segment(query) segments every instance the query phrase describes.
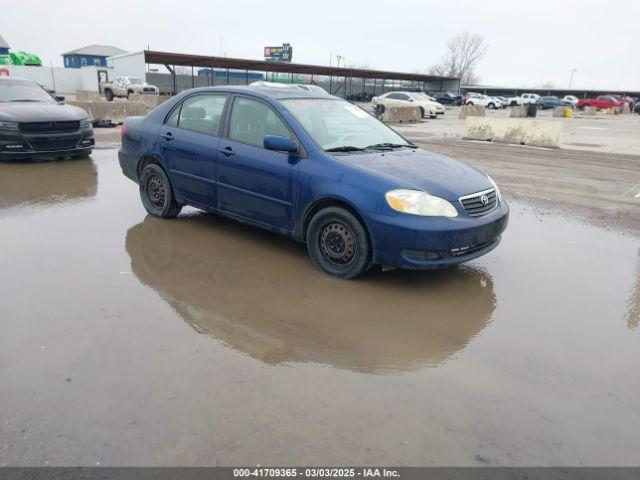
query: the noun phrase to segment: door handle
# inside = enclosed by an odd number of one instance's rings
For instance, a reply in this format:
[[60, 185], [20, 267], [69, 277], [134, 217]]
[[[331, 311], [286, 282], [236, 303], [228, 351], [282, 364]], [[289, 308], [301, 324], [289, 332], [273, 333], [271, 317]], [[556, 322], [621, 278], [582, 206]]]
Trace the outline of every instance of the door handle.
[[170, 132], [166, 132], [162, 134], [162, 137], [167, 141], [173, 140], [174, 137], [172, 133]]
[[230, 146], [224, 147], [221, 151], [224, 155], [228, 157], [234, 155], [235, 155], [235, 153]]

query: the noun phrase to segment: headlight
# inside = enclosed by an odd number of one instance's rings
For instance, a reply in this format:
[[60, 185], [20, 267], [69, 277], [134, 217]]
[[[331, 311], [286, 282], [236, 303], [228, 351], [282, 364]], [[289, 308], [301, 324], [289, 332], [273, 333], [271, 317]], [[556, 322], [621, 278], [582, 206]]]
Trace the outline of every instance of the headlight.
[[80, 120], [80, 128], [85, 128], [91, 126], [91, 123], [89, 119], [87, 118], [85, 119]]
[[15, 131], [19, 130], [19, 127], [17, 122], [0, 121], [0, 130], [11, 130]]
[[490, 176], [485, 174], [491, 183], [496, 192], [497, 199], [501, 202], [502, 200], [502, 198], [500, 190], [498, 186], [495, 182]]
[[455, 217], [458, 215], [456, 208], [449, 202], [439, 197], [433, 196], [421, 191], [405, 189], [390, 190], [385, 195], [388, 205], [394, 210], [409, 214], [424, 216], [432, 216]]

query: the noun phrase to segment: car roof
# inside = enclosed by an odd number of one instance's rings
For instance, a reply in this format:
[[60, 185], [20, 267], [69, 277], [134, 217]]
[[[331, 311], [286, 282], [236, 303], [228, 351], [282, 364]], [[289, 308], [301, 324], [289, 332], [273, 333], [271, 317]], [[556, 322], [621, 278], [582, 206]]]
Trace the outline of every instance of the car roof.
[[244, 94], [251, 94], [259, 97], [277, 100], [292, 98], [300, 99], [305, 98], [320, 98], [339, 99], [330, 94], [320, 87], [314, 85], [298, 84], [283, 84], [272, 82], [255, 82], [247, 86], [224, 86], [202, 87], [188, 90], [191, 92], [218, 92]]

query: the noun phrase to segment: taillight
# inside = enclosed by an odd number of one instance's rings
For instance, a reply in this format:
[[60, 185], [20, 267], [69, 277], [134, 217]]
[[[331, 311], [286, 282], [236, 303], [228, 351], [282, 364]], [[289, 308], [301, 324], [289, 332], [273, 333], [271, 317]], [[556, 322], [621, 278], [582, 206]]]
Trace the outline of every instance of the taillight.
[[126, 133], [126, 125], [124, 122], [121, 128], [121, 137], [124, 137]]

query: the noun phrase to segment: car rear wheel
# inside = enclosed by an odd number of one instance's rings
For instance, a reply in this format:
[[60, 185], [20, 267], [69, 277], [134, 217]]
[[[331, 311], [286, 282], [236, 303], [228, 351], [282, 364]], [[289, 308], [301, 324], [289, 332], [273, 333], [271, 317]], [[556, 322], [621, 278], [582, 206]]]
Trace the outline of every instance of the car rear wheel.
[[142, 171], [139, 178], [139, 189], [142, 202], [148, 213], [154, 216], [162, 218], [173, 218], [177, 216], [181, 210], [182, 206], [177, 203], [173, 194], [172, 188], [168, 178], [163, 169], [158, 164], [148, 164]]
[[307, 229], [306, 242], [310, 257], [318, 268], [328, 274], [347, 279], [352, 279], [367, 271], [371, 263], [371, 249], [365, 228], [359, 220], [348, 210], [338, 207], [328, 207], [316, 213], [311, 220]]
[[107, 101], [113, 101], [114, 96], [112, 90], [108, 89], [106, 89], [104, 93]]
[[489, 109], [495, 109], [495, 104], [493, 103], [489, 103], [488, 106]]
[[424, 118], [425, 116], [425, 111], [423, 107], [419, 107], [421, 116], [421, 118]]

